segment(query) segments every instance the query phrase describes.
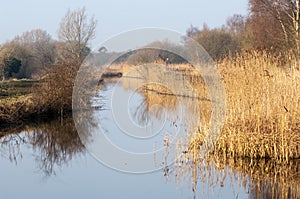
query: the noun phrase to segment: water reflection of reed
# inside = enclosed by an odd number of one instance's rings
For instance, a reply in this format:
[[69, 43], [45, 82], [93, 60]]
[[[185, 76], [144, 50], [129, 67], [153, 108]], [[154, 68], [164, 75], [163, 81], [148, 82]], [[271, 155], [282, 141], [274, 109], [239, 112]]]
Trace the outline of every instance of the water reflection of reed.
[[232, 159], [227, 160], [227, 163], [236, 171], [245, 175], [249, 175], [251, 179], [250, 190], [250, 199], [255, 198], [260, 199], [264, 198], [279, 199], [293, 199], [300, 198], [300, 172], [300, 160], [292, 160], [288, 162], [284, 163], [279, 163], [273, 160], [262, 159], [252, 160], [248, 158], [244, 158], [236, 160]]
[[197, 121], [197, 124], [189, 124], [189, 126], [196, 126], [200, 124], [202, 127], [209, 126], [211, 111], [211, 103], [208, 91], [202, 78], [198, 71], [191, 66], [185, 65], [183, 68], [182, 65], [170, 65], [167, 67], [162, 66], [155, 64], [146, 64], [139, 66], [123, 67], [123, 71], [124, 75], [121, 82], [125, 90], [129, 89], [142, 94], [143, 99], [136, 112], [136, 115], [140, 115], [140, 122], [143, 122], [150, 117], [156, 117], [157, 119], [161, 119], [166, 110], [171, 115], [178, 115], [179, 105], [184, 106], [185, 112], [181, 114], [185, 115], [185, 121]]
[[45, 175], [49, 176], [50, 175], [55, 174], [55, 168], [60, 167], [66, 164], [75, 156], [84, 152], [84, 146], [82, 145], [74, 125], [72, 118], [66, 118], [62, 124], [60, 120], [56, 120], [45, 123], [26, 125], [16, 130], [13, 129], [4, 133], [1, 139], [1, 149], [4, 151], [8, 151], [8, 156], [11, 161], [17, 164], [19, 160], [23, 158], [22, 152], [19, 147], [24, 144], [31, 146], [33, 150], [37, 152], [35, 155], [37, 165], [41, 171], [43, 171]]
[[152, 84], [154, 85], [145, 85], [138, 89], [137, 91], [143, 94], [144, 100], [143, 99], [139, 105], [138, 105], [136, 110], [134, 114], [138, 119], [140, 123], [144, 123], [147, 121], [152, 117], [154, 117], [160, 120], [162, 120], [164, 115], [164, 110], [166, 110], [170, 113], [175, 112], [179, 104], [177, 97], [171, 94], [169, 94], [173, 92], [168, 89], [160, 85], [156, 85]]
[[[188, 181], [192, 184], [192, 189], [195, 198], [198, 193], [199, 188], [205, 189], [205, 183], [209, 187], [208, 191], [213, 192], [219, 187], [223, 187], [227, 177], [235, 189], [243, 188], [244, 192], [249, 192], [249, 199], [293, 199], [300, 198], [300, 160], [292, 160], [288, 162], [283, 162], [279, 163], [273, 160], [269, 159], [233, 158], [230, 157], [217, 155], [212, 153], [204, 160], [200, 157], [198, 149], [187, 149], [187, 145], [179, 142], [177, 147], [178, 153], [178, 161], [174, 165], [173, 172], [178, 184]], [[200, 183], [204, 187], [198, 187]], [[238, 193], [238, 189], [233, 191]]]

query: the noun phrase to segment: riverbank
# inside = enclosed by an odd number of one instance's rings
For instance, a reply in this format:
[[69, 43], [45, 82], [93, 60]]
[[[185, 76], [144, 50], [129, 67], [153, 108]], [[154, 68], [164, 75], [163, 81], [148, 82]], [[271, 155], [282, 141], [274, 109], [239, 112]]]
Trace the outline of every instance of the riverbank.
[[25, 79], [23, 80], [8, 80], [0, 82], [0, 126], [7, 126], [11, 124], [20, 122], [20, 120], [25, 120], [33, 113], [36, 108], [32, 94], [32, 86], [38, 81]]
[[41, 93], [39, 94], [35, 89], [40, 86], [41, 81], [36, 80], [25, 79], [21, 80], [8, 80], [0, 82], [0, 128], [15, 127], [29, 122], [38, 120], [41, 118], [53, 118], [59, 116], [59, 112], [53, 109], [47, 108], [49, 105], [45, 104], [40, 98]]
[[[65, 77], [53, 72], [56, 72], [60, 70], [56, 70], [40, 80], [23, 79], [19, 80], [13, 79], [12, 80], [0, 81], [0, 128], [5, 128], [9, 126], [17, 126], [20, 124], [30, 122], [34, 120], [39, 120], [39, 118], [59, 118], [71, 116], [72, 110], [72, 92], [74, 79], [75, 75], [70, 75], [70, 77]], [[102, 78], [99, 78], [99, 84], [103, 84], [103, 79], [118, 78], [123, 75], [120, 71], [109, 71], [104, 74]], [[76, 75], [76, 70], [72, 72]]]

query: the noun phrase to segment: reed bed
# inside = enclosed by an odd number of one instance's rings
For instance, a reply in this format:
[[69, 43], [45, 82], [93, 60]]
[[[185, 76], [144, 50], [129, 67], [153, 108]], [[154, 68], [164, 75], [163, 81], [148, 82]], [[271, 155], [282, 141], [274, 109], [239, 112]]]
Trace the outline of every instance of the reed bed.
[[281, 161], [286, 161], [300, 157], [300, 150], [299, 146], [300, 142], [300, 71], [290, 62], [283, 65], [280, 59], [266, 53], [252, 52], [239, 54], [235, 59], [226, 59], [219, 63], [218, 66], [224, 79], [226, 91], [227, 115], [222, 134], [216, 145], [216, 152], [223, 153], [230, 156], [257, 158], [266, 158], [275, 159]]
[[[277, 161], [286, 161], [300, 158], [300, 70], [299, 72], [300, 63], [293, 62], [290, 55], [277, 57], [266, 52], [251, 51], [238, 54], [233, 58], [226, 58], [216, 64], [222, 76], [226, 92], [226, 120], [221, 135], [216, 144], [213, 152], [224, 156], [235, 157], [264, 158], [273, 159]], [[201, 120], [205, 126], [200, 127], [196, 132], [191, 132], [192, 136], [188, 135], [190, 142], [188, 149], [203, 143], [203, 135], [206, 133], [201, 131], [208, 128], [211, 115], [211, 105], [209, 93], [205, 87], [205, 84], [199, 73], [187, 64], [175, 65], [171, 64], [166, 67], [173, 70], [174, 74], [182, 74], [193, 88], [196, 95], [202, 97], [199, 101], [199, 109], [201, 113]], [[163, 95], [163, 99], [157, 92], [153, 92], [145, 94], [148, 103], [153, 104], [161, 104], [163, 100], [172, 104], [174, 96]], [[120, 69], [126, 77], [128, 71], [132, 70], [132, 66], [125, 64], [123, 66], [115, 67]], [[174, 77], [170, 82], [176, 82], [176, 77]], [[155, 88], [160, 92], [161, 88]]]

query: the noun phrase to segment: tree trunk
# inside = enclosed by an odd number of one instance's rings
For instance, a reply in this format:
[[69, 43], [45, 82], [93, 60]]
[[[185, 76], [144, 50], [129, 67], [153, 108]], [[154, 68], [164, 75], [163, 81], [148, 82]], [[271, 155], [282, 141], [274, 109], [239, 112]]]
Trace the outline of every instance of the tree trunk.
[[63, 108], [61, 106], [60, 113], [61, 126], [63, 126]]
[[2, 81], [5, 81], [5, 75], [4, 66], [2, 66], [1, 71]]
[[287, 31], [284, 23], [282, 19], [281, 14], [279, 10], [278, 5], [276, 1], [277, 0], [274, 0], [273, 4], [274, 2], [274, 4], [277, 17], [278, 20], [281, 26], [282, 30], [284, 34], [286, 44], [288, 44], [288, 40], [289, 42]]
[[300, 48], [299, 44], [300, 46], [299, 30], [299, 26], [300, 20], [299, 22], [300, 16], [300, 0], [296, 0], [295, 5], [296, 3], [295, 8], [296, 6], [295, 17], [294, 24], [296, 40], [296, 48], [298, 54], [300, 50]]

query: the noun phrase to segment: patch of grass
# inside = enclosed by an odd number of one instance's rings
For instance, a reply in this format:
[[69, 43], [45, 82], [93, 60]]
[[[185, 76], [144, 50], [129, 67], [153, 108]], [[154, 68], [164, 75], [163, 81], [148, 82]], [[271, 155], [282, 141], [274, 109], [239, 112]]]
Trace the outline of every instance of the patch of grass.
[[40, 104], [37, 99], [33, 96], [32, 91], [32, 86], [39, 83], [37, 80], [22, 79], [24, 80], [9, 80], [0, 82], [0, 126], [5, 126], [18, 123], [22, 121], [27, 120], [35, 115], [40, 114]]
[[22, 80], [9, 80], [0, 82], [0, 100], [1, 98], [12, 97], [20, 96], [24, 95], [29, 94], [31, 93], [31, 89], [33, 85], [39, 81], [35, 80], [24, 79]]

